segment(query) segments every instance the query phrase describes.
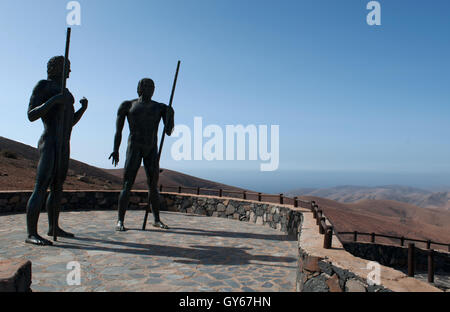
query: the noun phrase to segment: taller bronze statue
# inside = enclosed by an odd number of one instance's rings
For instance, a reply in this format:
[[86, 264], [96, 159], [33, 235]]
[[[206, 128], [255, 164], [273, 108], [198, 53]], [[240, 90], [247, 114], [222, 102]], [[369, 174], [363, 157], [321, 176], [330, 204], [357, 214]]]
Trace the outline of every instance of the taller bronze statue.
[[[65, 56], [56, 56], [49, 60], [47, 66], [48, 80], [42, 80], [37, 84], [32, 93], [28, 110], [28, 117], [31, 122], [41, 119], [44, 126], [44, 130], [38, 145], [40, 156], [37, 170], [35, 188], [27, 204], [27, 228], [28, 236], [25, 243], [40, 245], [52, 245], [52, 242], [39, 236], [37, 231], [39, 215], [45, 201], [48, 187], [51, 191], [46, 202], [46, 208], [48, 213], [49, 227], [48, 236], [55, 235], [62, 237], [74, 237], [74, 235], [61, 229], [58, 224], [59, 214], [64, 182], [67, 176], [70, 154], [70, 139], [73, 126], [81, 119], [88, 106], [88, 101], [85, 97], [80, 100], [81, 108], [75, 113], [74, 106], [75, 99], [66, 87], [62, 93], [64, 71], [66, 74], [65, 78], [69, 77], [71, 71], [69, 59], [65, 62]], [[66, 62], [66, 70], [63, 69]]]
[[155, 88], [153, 80], [145, 78], [138, 82], [137, 92], [140, 98], [133, 100], [123, 102], [120, 106], [117, 114], [116, 131], [114, 142], [114, 150], [109, 158], [116, 167], [119, 162], [119, 151], [125, 119], [128, 119], [129, 129], [129, 135], [124, 172], [123, 185], [123, 189], [120, 194], [118, 205], [118, 220], [116, 228], [117, 231], [126, 231], [124, 224], [126, 210], [128, 206], [130, 194], [133, 185], [138, 171], [143, 161], [146, 174], [149, 193], [148, 197], [152, 207], [152, 211], [154, 218], [153, 226], [165, 229], [169, 228], [161, 221], [159, 216], [160, 204], [158, 187], [159, 171], [159, 157], [157, 140], [158, 128], [161, 118], [164, 123], [165, 133], [170, 136], [174, 128], [174, 110], [169, 106], [152, 100]]

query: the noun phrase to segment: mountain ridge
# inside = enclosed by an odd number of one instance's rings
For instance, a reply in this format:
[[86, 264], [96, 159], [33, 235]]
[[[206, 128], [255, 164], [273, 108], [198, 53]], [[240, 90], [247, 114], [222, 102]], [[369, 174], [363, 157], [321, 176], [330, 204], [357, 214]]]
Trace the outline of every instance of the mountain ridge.
[[435, 192], [418, 188], [400, 185], [385, 185], [373, 187], [365, 186], [344, 185], [328, 188], [306, 188], [298, 189], [286, 192], [287, 196], [313, 196], [331, 199], [343, 203], [354, 203], [364, 199], [387, 200], [394, 200], [400, 202], [417, 205], [422, 208], [430, 208], [435, 209], [450, 210], [450, 191], [445, 191]]

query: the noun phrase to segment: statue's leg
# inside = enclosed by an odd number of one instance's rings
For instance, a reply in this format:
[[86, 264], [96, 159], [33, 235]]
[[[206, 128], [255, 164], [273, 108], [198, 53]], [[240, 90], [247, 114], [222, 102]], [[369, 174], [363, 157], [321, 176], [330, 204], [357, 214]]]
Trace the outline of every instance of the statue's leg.
[[158, 188], [159, 172], [159, 165], [157, 157], [158, 157], [156, 153], [144, 157], [144, 166], [146, 173], [149, 192], [149, 202], [152, 206], [152, 211], [154, 218], [154, 222], [153, 226], [165, 229], [169, 229], [169, 227], [163, 223], [160, 219], [160, 213], [159, 215], [160, 207], [160, 201]]
[[52, 242], [45, 239], [38, 235], [37, 229], [40, 212], [45, 202], [46, 195], [52, 176], [54, 169], [55, 152], [51, 145], [43, 143], [40, 147], [40, 159], [37, 167], [35, 188], [27, 204], [27, 236], [26, 243], [41, 245], [52, 245]]
[[131, 144], [127, 147], [127, 153], [125, 165], [124, 169], [123, 188], [119, 196], [118, 209], [118, 222], [116, 228], [117, 231], [125, 231], [124, 222], [127, 207], [128, 208], [130, 193], [135, 181], [136, 176], [142, 162], [142, 158], [141, 154], [140, 149], [135, 147]]
[[51, 191], [48, 197], [47, 202], [47, 210], [48, 214], [49, 226], [48, 235], [51, 236], [53, 235], [53, 229], [54, 225], [53, 221], [55, 217], [56, 219], [55, 225], [56, 225], [57, 236], [60, 237], [73, 238], [74, 234], [67, 232], [63, 230], [59, 227], [59, 218], [61, 206], [61, 202], [63, 194], [63, 185], [66, 178], [69, 164], [69, 156], [70, 152], [68, 146], [63, 149], [61, 157], [61, 161], [60, 165], [56, 170], [53, 181], [51, 187]]

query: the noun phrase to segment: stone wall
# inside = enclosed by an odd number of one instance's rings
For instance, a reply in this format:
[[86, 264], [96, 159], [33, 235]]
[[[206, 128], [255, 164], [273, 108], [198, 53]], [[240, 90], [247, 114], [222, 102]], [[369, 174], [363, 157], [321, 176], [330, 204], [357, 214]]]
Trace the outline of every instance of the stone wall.
[[19, 259], [15, 259], [11, 260], [0, 260], [0, 292], [31, 292], [32, 265], [30, 261], [26, 261]]
[[[160, 197], [161, 199], [161, 210], [189, 213], [233, 219], [243, 221], [251, 222], [262, 225], [266, 225], [279, 230], [288, 234], [291, 238], [295, 239], [297, 234], [301, 216], [300, 212], [285, 206], [267, 203], [209, 196], [201, 196], [186, 194], [162, 193]], [[117, 204], [119, 193], [118, 191], [69, 191], [64, 193], [62, 201], [62, 211], [109, 210], [117, 210]], [[0, 192], [0, 213], [23, 213], [26, 209], [26, 204], [32, 192]], [[144, 209], [148, 201], [146, 191], [133, 191], [130, 197], [129, 210]]]
[[297, 291], [302, 292], [390, 292], [392, 291], [380, 285], [369, 285], [366, 280], [358, 276], [349, 270], [344, 268], [339, 267], [324, 258], [310, 255], [307, 251], [300, 247], [299, 248], [299, 256], [297, 270]]
[[[383, 265], [401, 270], [407, 270], [408, 251], [407, 247], [396, 246], [367, 243], [363, 243], [347, 242], [343, 244], [346, 251], [347, 251], [355, 256], [365, 259], [378, 262]], [[450, 273], [450, 253], [435, 251], [434, 254], [435, 268], [435, 272], [440, 273]], [[426, 250], [416, 248], [415, 251], [416, 270], [427, 271], [428, 267], [428, 254]]]
[[296, 239], [301, 221], [302, 215], [300, 211], [287, 207], [279, 205], [267, 203], [262, 203], [251, 201], [238, 200], [227, 198], [221, 198], [209, 196], [182, 195], [174, 194], [166, 194], [163, 196], [165, 204], [167, 210], [188, 213], [232, 219], [241, 221], [252, 222], [261, 225], [266, 225], [279, 230], [288, 234], [292, 239]]

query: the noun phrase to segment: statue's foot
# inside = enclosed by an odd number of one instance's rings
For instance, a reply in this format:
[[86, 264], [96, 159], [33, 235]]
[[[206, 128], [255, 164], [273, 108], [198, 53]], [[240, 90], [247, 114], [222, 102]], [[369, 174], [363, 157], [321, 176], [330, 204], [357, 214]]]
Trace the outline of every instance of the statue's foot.
[[127, 228], [125, 228], [124, 223], [122, 221], [118, 221], [118, 222], [115, 229], [116, 231], [123, 232], [127, 231]]
[[[58, 228], [57, 231], [57, 237], [69, 238], [73, 238], [76, 236], [73, 234], [65, 231], [60, 228]], [[53, 230], [49, 230], [47, 234], [48, 236], [52, 237], [53, 235]]]
[[153, 223], [153, 226], [158, 228], [165, 229], [169, 229], [169, 227], [162, 222], [160, 221]]
[[26, 243], [31, 244], [42, 246], [52, 246], [53, 244], [51, 241], [47, 240], [36, 234], [37, 235], [29, 235], [25, 241]]

